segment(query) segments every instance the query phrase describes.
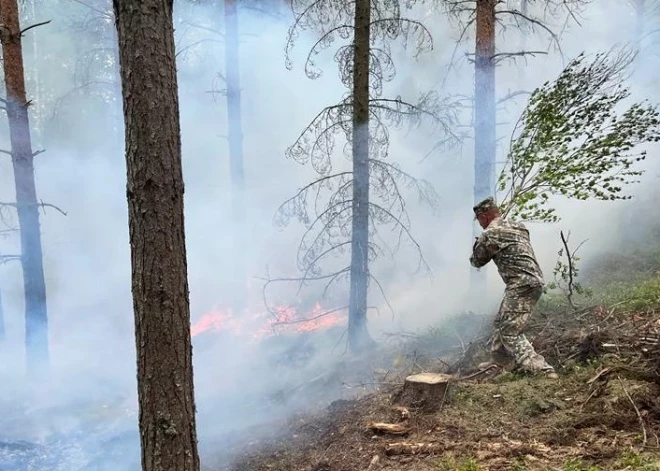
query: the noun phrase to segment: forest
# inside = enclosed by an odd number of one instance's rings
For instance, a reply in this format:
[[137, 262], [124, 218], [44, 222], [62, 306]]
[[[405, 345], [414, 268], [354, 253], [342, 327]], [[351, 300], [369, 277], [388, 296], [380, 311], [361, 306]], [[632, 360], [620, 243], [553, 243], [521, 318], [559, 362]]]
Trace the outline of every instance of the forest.
[[[660, 132], [659, 85], [660, 1], [649, 0], [0, 0], [0, 471], [281, 471], [660, 470], [660, 224], [655, 216]], [[500, 339], [510, 363], [496, 361], [494, 339]], [[532, 353], [551, 369], [531, 369]], [[506, 270], [522, 270], [522, 288]], [[473, 263], [486, 250], [492, 263]], [[489, 197], [496, 209], [476, 209]]]

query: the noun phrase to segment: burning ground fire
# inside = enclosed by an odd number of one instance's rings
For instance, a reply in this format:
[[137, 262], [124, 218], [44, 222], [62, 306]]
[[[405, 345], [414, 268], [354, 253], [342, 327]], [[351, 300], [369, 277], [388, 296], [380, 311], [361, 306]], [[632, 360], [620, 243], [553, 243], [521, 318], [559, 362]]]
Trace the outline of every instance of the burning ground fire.
[[270, 336], [284, 333], [305, 332], [321, 330], [344, 323], [347, 315], [346, 309], [325, 309], [318, 302], [311, 311], [302, 315], [292, 306], [282, 306], [275, 308], [273, 312], [248, 313], [241, 316], [234, 316], [230, 310], [223, 310], [216, 308], [206, 313], [195, 323], [191, 327], [191, 336], [195, 337], [206, 331], [229, 332], [239, 336], [247, 336], [255, 340]]

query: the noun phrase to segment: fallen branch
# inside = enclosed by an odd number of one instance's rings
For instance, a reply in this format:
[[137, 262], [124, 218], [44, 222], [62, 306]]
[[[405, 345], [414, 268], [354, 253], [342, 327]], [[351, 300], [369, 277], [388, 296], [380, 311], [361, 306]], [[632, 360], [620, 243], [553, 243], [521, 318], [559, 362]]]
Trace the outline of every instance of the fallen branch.
[[367, 422], [367, 428], [375, 432], [379, 432], [386, 433], [394, 435], [404, 435], [410, 433], [410, 427], [403, 424], [394, 424], [374, 422]]
[[471, 379], [483, 374], [489, 371], [498, 367], [498, 365], [496, 364], [491, 364], [485, 368], [465, 377], [461, 377], [457, 378], [457, 381], [462, 381]]
[[637, 406], [628, 392], [623, 382], [619, 376], [617, 376], [617, 380], [618, 380], [624, 393], [629, 401], [633, 407], [639, 420], [640, 426], [642, 430], [643, 438], [642, 446], [645, 447], [647, 443], [647, 431], [644, 422], [644, 420]]
[[601, 370], [593, 377], [586, 382], [586, 384], [590, 385], [603, 376], [611, 372], [612, 372], [612, 368], [608, 367], [606, 367]]
[[444, 452], [444, 447], [437, 443], [408, 443], [401, 442], [395, 443], [387, 444], [384, 449], [386, 456], [405, 455], [434, 454]]

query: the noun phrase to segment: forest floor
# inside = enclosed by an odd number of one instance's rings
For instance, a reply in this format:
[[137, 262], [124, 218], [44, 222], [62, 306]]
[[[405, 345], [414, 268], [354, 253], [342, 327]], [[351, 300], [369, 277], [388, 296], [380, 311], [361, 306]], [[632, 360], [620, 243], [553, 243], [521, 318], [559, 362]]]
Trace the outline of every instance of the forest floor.
[[[578, 309], [543, 303], [533, 319], [531, 333], [535, 347], [558, 369], [559, 380], [526, 376], [512, 371], [498, 371], [469, 378], [484, 355], [485, 329], [465, 341], [461, 329], [479, 322], [472, 314], [460, 315], [442, 327], [403, 339], [398, 345], [384, 347], [377, 355], [381, 362], [369, 387], [364, 382], [363, 393], [352, 398], [335, 401], [321, 412], [300, 415], [272, 426], [276, 433], [256, 435], [237, 448], [243, 450], [221, 467], [231, 471], [289, 471], [434, 470], [438, 471], [515, 470], [647, 470], [660, 470], [660, 302], [660, 281], [650, 281], [634, 292], [636, 299]], [[409, 419], [403, 419], [392, 402], [406, 375], [422, 371], [451, 372], [456, 379], [450, 383], [443, 401], [433, 413], [410, 410]], [[366, 427], [369, 421], [405, 424], [409, 431], [401, 436], [375, 433]], [[394, 442], [422, 446], [423, 450], [415, 454], [402, 454], [392, 451]]]

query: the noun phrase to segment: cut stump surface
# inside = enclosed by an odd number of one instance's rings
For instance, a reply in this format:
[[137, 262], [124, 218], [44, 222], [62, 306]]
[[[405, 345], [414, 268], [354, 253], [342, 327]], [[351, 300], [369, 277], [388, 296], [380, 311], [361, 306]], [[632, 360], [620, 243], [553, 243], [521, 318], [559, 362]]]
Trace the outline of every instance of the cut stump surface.
[[444, 400], [448, 385], [453, 380], [453, 376], [444, 374], [428, 373], [420, 373], [422, 374], [411, 375], [406, 378], [402, 389], [395, 399], [395, 402], [403, 406], [430, 411], [436, 410], [440, 408]]

